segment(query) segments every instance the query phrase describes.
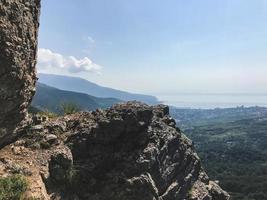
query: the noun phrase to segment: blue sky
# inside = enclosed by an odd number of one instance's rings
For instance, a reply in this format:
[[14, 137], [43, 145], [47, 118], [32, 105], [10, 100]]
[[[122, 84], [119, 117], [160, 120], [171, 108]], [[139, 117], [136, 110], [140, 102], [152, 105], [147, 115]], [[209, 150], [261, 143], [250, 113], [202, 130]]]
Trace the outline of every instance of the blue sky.
[[39, 36], [39, 61], [38, 68], [39, 72], [62, 74], [82, 77], [99, 84], [133, 92], [139, 92], [158, 95], [165, 94], [175, 94], [183, 92], [267, 92], [267, 0], [259, 0], [173, 0], [70, 0], [58, 1], [52, 0], [44, 0], [42, 4], [41, 24]]

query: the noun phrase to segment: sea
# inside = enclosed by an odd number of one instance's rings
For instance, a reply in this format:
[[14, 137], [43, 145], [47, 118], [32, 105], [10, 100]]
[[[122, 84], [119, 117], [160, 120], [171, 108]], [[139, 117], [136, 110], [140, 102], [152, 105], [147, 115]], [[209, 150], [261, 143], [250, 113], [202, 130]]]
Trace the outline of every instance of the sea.
[[233, 94], [223, 93], [217, 94], [209, 93], [207, 94], [186, 94], [166, 95], [162, 95], [158, 96], [158, 99], [163, 103], [170, 106], [174, 106], [180, 108], [205, 109], [224, 108], [230, 108], [242, 106], [247, 107], [258, 106], [263, 107], [267, 107], [267, 94]]

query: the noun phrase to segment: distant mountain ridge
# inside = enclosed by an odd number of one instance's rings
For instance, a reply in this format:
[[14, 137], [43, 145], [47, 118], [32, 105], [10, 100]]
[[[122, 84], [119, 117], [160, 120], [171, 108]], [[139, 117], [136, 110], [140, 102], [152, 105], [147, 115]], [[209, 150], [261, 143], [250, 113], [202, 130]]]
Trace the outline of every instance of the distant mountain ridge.
[[122, 102], [123, 101], [118, 99], [112, 98], [100, 98], [96, 97], [86, 94], [75, 92], [62, 90], [52, 87], [46, 85], [41, 83], [37, 83], [37, 87], [35, 96], [34, 97], [31, 105], [36, 108], [40, 110], [46, 110], [52, 111], [59, 114], [62, 112], [61, 107], [62, 103], [72, 103], [76, 105], [82, 110], [94, 110], [98, 108], [107, 108], [111, 106], [116, 103]]
[[155, 104], [159, 103], [158, 99], [156, 97], [148, 95], [138, 94], [131, 93], [106, 87], [101, 86], [81, 78], [66, 76], [59, 75], [45, 74], [40, 74], [42, 73], [38, 74], [39, 82], [47, 85], [53, 87], [63, 90], [71, 91], [76, 92], [83, 93], [97, 97], [106, 98], [113, 98], [120, 99], [124, 101], [130, 101], [135, 100], [147, 103], [148, 104]]

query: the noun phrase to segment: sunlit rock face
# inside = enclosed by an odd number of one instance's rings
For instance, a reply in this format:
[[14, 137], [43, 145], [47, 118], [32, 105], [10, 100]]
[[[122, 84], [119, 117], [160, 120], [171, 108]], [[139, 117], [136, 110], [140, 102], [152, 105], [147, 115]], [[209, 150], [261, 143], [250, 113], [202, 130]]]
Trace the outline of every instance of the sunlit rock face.
[[17, 134], [13, 132], [16, 128], [23, 126], [26, 116], [27, 110], [35, 91], [36, 73], [35, 69], [36, 61], [37, 39], [39, 23], [40, 5], [40, 0], [1, 0], [0, 3], [0, 146], [11, 141]]

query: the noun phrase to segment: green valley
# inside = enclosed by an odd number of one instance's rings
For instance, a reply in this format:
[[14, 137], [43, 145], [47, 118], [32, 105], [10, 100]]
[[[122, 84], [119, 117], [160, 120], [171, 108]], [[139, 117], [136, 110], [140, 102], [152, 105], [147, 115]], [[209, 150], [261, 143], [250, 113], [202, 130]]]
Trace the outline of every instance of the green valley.
[[249, 108], [241, 107], [236, 108], [207, 110], [189, 109], [172, 109], [172, 114], [176, 119], [178, 126], [181, 126], [186, 135], [193, 140], [196, 149], [208, 174], [211, 178], [219, 181], [221, 186], [231, 194], [233, 200], [262, 200], [267, 199], [267, 117], [266, 108], [254, 107]]

